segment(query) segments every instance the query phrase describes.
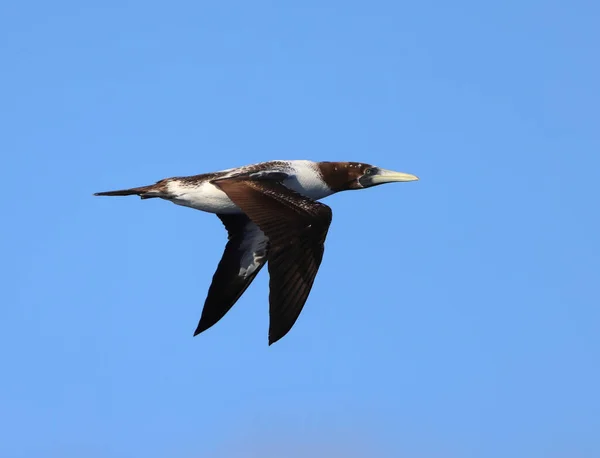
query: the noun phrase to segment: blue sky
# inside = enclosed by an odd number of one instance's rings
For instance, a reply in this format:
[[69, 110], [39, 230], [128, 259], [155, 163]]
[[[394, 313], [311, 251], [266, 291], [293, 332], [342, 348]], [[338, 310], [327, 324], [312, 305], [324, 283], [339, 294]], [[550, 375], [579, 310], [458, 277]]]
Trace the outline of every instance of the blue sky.
[[[3, 5], [0, 17], [0, 116], [4, 190], [1, 231], [3, 302], [1, 309], [0, 457], [278, 457], [282, 456], [586, 458], [600, 456], [600, 337], [600, 221], [598, 215], [600, 68], [597, 55], [599, 5], [592, 1], [414, 2], [370, 1], [239, 2], [76, 2], [19, 2]], [[216, 217], [160, 201], [94, 198], [92, 192], [148, 184], [164, 177], [203, 173], [267, 159], [358, 160], [419, 175], [422, 181], [336, 195], [326, 199], [334, 214], [323, 263], [308, 302], [296, 326], [283, 340], [268, 348], [268, 277], [265, 270], [225, 319], [205, 334], [191, 338], [227, 235]]]

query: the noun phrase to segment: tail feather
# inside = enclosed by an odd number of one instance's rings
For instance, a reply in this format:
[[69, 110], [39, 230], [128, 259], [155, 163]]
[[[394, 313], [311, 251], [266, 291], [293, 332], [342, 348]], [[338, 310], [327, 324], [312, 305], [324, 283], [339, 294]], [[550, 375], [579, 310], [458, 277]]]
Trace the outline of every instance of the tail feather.
[[94, 196], [121, 196], [138, 195], [143, 198], [158, 197], [157, 195], [148, 195], [148, 193], [152, 193], [156, 191], [155, 185], [151, 185], [149, 186], [145, 186], [127, 189], [103, 192], [94, 193]]

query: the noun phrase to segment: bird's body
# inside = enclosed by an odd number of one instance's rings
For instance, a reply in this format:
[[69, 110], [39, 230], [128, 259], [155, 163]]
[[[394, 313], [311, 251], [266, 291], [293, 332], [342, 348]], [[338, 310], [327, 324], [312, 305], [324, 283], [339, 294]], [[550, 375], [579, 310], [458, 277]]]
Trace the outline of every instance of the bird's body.
[[193, 176], [167, 179], [165, 191], [166, 198], [176, 204], [211, 213], [222, 214], [238, 213], [242, 212], [220, 188], [212, 182], [216, 180], [225, 180], [247, 175], [256, 178], [282, 175], [282, 184], [288, 188], [314, 200], [318, 200], [334, 193], [323, 180], [319, 169], [314, 162], [303, 160], [295, 160], [293, 161], [272, 161], [226, 170], [219, 172]]
[[185, 177], [166, 178], [153, 185], [95, 194], [109, 196], [139, 195], [142, 199], [161, 198], [180, 205], [215, 214], [221, 219], [228, 232], [228, 242], [210, 287], [195, 335], [209, 328], [222, 318], [248, 287], [265, 263], [269, 262], [270, 284], [270, 317], [269, 344], [277, 341], [291, 329], [307, 299], [323, 255], [323, 246], [332, 216], [330, 207], [316, 201], [339, 191], [364, 188], [395, 181], [413, 181], [418, 179], [413, 175], [393, 172], [366, 164], [351, 162], [315, 162], [304, 160], [270, 161], [217, 172]]

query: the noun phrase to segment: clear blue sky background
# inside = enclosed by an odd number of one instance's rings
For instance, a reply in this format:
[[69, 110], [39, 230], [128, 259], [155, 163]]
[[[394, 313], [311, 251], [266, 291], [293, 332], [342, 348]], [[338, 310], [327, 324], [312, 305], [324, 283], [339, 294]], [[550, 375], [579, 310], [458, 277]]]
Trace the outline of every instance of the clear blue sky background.
[[[598, 1], [380, 1], [82, 2], [58, 0], [4, 3], [0, 13], [0, 146], [3, 168], [0, 417], [0, 457], [120, 458], [285, 457], [584, 458], [600, 456], [600, 278], [599, 208], [600, 120]], [[166, 176], [202, 173], [269, 159], [360, 160], [420, 175], [421, 181], [332, 196], [326, 200], [335, 212], [323, 264], [307, 305], [292, 332], [276, 345], [267, 347], [268, 277], [265, 270], [227, 317], [207, 333], [192, 339], [209, 283], [227, 237], [217, 217], [155, 200], [93, 198], [92, 192], [151, 183]]]

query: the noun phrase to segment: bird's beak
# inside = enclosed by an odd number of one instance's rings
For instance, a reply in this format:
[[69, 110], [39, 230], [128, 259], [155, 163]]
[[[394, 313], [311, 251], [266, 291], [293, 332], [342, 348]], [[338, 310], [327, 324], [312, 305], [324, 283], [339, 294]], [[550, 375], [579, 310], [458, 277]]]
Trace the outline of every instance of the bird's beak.
[[377, 173], [369, 177], [369, 181], [371, 182], [371, 185], [377, 185], [386, 183], [397, 182], [404, 182], [417, 181], [420, 179], [416, 176], [411, 174], [398, 172], [393, 171], [379, 168], [377, 169]]

